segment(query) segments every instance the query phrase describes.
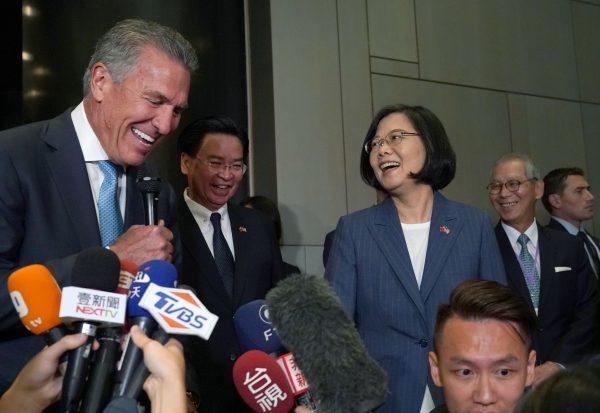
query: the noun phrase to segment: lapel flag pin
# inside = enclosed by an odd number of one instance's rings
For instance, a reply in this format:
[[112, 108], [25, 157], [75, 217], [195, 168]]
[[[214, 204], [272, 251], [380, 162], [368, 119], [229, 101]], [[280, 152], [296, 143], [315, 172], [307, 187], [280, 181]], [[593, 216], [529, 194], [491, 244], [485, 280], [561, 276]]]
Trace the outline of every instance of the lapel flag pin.
[[450, 230], [447, 226], [443, 225], [444, 226], [440, 226], [439, 230], [440, 232], [446, 234], [447, 236], [450, 232]]
[[247, 228], [243, 226], [240, 226], [238, 229], [238, 231], [242, 233], [242, 232], [245, 233], [247, 232]]

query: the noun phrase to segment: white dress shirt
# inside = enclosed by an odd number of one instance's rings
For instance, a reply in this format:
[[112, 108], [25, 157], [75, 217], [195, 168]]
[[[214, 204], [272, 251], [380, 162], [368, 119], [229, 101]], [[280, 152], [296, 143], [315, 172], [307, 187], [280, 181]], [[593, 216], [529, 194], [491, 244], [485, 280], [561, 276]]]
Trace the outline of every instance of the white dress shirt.
[[210, 219], [211, 214], [214, 212], [221, 214], [221, 229], [227, 243], [235, 261], [235, 254], [230, 219], [228, 214], [227, 203], [216, 211], [211, 211], [188, 196], [188, 188], [185, 188], [183, 195], [184, 199], [200, 230], [212, 255], [214, 256], [213, 239], [214, 229]]
[[[101, 185], [104, 179], [104, 175], [97, 163], [103, 160], [109, 160], [108, 156], [101, 145], [88, 120], [84, 110], [83, 101], [70, 113], [83, 155], [90, 183], [97, 219], [98, 219], [98, 200]], [[121, 215], [124, 220], [126, 197], [126, 173], [121, 173], [119, 177], [117, 193]], [[63, 184], [68, 185], [68, 181]]]

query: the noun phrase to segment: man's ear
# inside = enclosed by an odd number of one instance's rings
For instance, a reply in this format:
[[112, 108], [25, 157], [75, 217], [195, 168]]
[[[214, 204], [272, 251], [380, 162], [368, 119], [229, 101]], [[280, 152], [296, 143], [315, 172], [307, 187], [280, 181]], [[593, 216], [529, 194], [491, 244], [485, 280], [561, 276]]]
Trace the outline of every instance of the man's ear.
[[558, 194], [555, 193], [548, 196], [548, 200], [551, 205], [553, 209], [560, 209], [562, 202], [561, 198], [559, 194]]
[[90, 93], [95, 101], [100, 102], [104, 99], [105, 94], [109, 88], [113, 85], [113, 81], [109, 71], [105, 64], [98, 62], [92, 66], [91, 70], [90, 81]]
[[538, 179], [534, 181], [534, 187], [535, 191], [536, 199], [541, 199], [543, 195], [544, 189], [544, 181], [540, 179]]
[[535, 374], [535, 366], [537, 355], [536, 357], [536, 352], [535, 350], [531, 350], [529, 354], [527, 366], [527, 373], [525, 386], [527, 387], [532, 385], [534, 380]]
[[434, 352], [429, 352], [428, 355], [428, 360], [429, 362], [431, 375], [434, 382], [436, 386], [441, 387], [443, 387], [438, 360], [437, 354]]
[[182, 174], [187, 175], [189, 174], [190, 168], [190, 163], [194, 160], [186, 153], [182, 152], [181, 154], [180, 161], [180, 169]]

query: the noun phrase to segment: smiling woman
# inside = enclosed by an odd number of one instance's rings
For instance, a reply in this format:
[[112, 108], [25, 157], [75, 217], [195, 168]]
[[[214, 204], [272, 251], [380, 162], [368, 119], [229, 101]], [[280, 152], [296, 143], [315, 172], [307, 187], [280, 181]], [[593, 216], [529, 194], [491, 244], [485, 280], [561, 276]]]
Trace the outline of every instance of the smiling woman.
[[367, 184], [390, 195], [376, 206], [340, 218], [325, 274], [353, 319], [369, 352], [388, 373], [391, 393], [379, 412], [428, 412], [442, 400], [428, 373], [427, 352], [431, 349], [433, 326], [438, 305], [446, 301], [453, 288], [465, 279], [482, 278], [506, 283], [504, 270], [489, 219], [483, 212], [469, 206], [448, 200], [438, 192], [452, 181], [456, 166], [455, 155], [443, 125], [432, 112], [421, 106], [394, 105], [385, 107], [376, 114], [364, 139], [360, 165], [361, 175]]

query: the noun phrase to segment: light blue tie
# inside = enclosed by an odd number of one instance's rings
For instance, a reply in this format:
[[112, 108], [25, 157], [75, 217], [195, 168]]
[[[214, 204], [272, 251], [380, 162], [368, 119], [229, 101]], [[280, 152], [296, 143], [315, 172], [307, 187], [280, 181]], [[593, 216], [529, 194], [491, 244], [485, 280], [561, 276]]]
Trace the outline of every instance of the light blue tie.
[[97, 163], [104, 175], [104, 179], [101, 185], [99, 194], [98, 203], [99, 223], [102, 246], [112, 245], [122, 233], [123, 229], [123, 221], [120, 210], [117, 195], [118, 182], [119, 172], [121, 168], [109, 161], [101, 161]]
[[530, 240], [528, 236], [524, 234], [521, 234], [517, 241], [521, 246], [521, 250], [519, 254], [519, 259], [534, 307], [538, 308], [539, 304], [540, 284], [540, 278], [537, 269], [535, 259], [532, 257], [527, 248], [527, 244]]

